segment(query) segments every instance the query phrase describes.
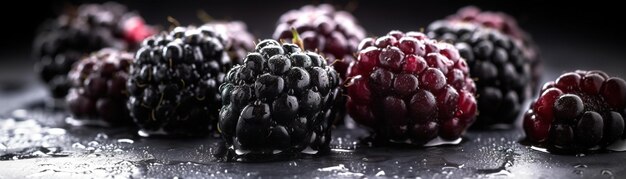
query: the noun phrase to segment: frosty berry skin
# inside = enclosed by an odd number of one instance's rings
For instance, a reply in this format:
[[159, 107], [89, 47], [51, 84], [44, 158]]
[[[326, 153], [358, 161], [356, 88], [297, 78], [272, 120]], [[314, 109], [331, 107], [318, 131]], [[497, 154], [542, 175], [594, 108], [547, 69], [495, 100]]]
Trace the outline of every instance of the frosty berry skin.
[[376, 38], [366, 38], [360, 43], [358, 57], [351, 65], [347, 75], [350, 80], [347, 88], [349, 98], [347, 104], [347, 108], [350, 115], [356, 122], [372, 129], [376, 138], [396, 142], [405, 142], [421, 145], [439, 137], [445, 140], [455, 140], [461, 137], [462, 133], [473, 123], [476, 115], [476, 101], [474, 97], [475, 85], [469, 74], [467, 64], [453, 45], [429, 39], [425, 34], [418, 32], [409, 32], [391, 31], [387, 35]]
[[223, 106], [220, 111], [220, 117], [218, 125], [220, 131], [227, 144], [232, 146], [239, 156], [275, 156], [314, 152], [314, 154], [328, 152], [330, 140], [332, 118], [335, 114], [334, 106], [341, 105], [338, 99], [342, 94], [340, 86], [339, 74], [327, 64], [324, 58], [316, 53], [302, 50], [299, 46], [289, 43], [280, 43], [274, 40], [263, 40], [257, 44], [256, 50], [248, 54], [243, 65], [236, 66], [228, 72], [225, 82], [220, 88], [223, 99]]
[[623, 79], [609, 76], [601, 71], [578, 71], [565, 73], [554, 81], [545, 84], [539, 97], [532, 105], [525, 115], [523, 124], [527, 139], [533, 145], [541, 146], [558, 152], [584, 152], [592, 150], [604, 149], [615, 142], [624, 139], [624, 115], [626, 111], [626, 83]]

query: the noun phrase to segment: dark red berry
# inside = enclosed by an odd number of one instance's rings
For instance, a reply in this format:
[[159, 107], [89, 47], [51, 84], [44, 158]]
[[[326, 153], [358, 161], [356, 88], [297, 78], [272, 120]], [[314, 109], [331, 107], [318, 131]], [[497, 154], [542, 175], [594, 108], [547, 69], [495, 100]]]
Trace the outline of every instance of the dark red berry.
[[128, 99], [126, 84], [130, 70], [128, 66], [122, 65], [132, 63], [133, 59], [133, 55], [127, 52], [120, 51], [113, 49], [103, 49], [92, 55], [79, 61], [76, 65], [70, 72], [69, 76], [73, 85], [67, 98], [67, 101], [73, 116], [77, 120], [89, 121], [90, 120], [100, 120], [112, 125], [130, 124], [132, 121], [125, 106]]
[[388, 35], [377, 38], [364, 40], [356, 61], [352, 63], [351, 69], [348, 75], [351, 80], [347, 87], [349, 99], [347, 105], [348, 112], [358, 123], [371, 128], [380, 139], [396, 142], [409, 140], [413, 144], [421, 145], [439, 136], [446, 140], [456, 140], [473, 123], [477, 110], [476, 100], [473, 95], [474, 85], [464, 61], [452, 45], [428, 39], [424, 34], [417, 32], [411, 32], [404, 34], [398, 31], [392, 31]]
[[317, 6], [309, 5], [303, 7], [299, 9], [290, 10], [281, 16], [273, 36], [274, 39], [280, 39], [290, 41], [293, 39], [291, 28], [295, 28], [299, 32], [304, 44], [305, 49], [311, 51], [318, 51], [327, 59], [327, 64], [331, 64], [340, 74], [342, 78], [345, 78], [346, 72], [350, 63], [356, 59], [354, 55], [358, 48], [364, 48], [367, 46], [372, 46], [374, 42], [372, 40], [364, 41], [360, 45], [359, 43], [365, 36], [365, 32], [352, 15], [344, 11], [338, 11], [328, 4], [322, 4]]
[[626, 94], [626, 85], [622, 79], [614, 77], [610, 78], [603, 72], [595, 71], [577, 71], [563, 74], [554, 82], [549, 82], [544, 85], [542, 94], [527, 112], [524, 118], [524, 129], [529, 140], [535, 145], [543, 145], [551, 149], [562, 151], [582, 151], [602, 149], [621, 139], [624, 132], [624, 118], [625, 106], [622, 99]]

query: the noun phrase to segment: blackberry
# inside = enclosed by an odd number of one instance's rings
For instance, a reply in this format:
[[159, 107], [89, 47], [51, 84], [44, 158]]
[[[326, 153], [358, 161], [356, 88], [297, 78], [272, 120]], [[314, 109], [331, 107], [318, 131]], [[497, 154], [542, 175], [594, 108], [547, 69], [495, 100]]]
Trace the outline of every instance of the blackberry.
[[453, 45], [446, 43], [437, 42], [428, 38], [425, 34], [418, 32], [403, 33], [399, 31], [391, 31], [386, 35], [376, 39], [368, 38], [362, 41], [359, 48], [358, 59], [352, 63], [348, 73], [351, 82], [347, 88], [349, 97], [346, 108], [355, 121], [370, 128], [375, 132], [374, 138], [395, 142], [406, 142], [418, 145], [422, 145], [438, 137], [447, 140], [455, 140], [461, 137], [462, 133], [474, 122], [476, 111], [476, 102], [474, 96], [475, 86], [468, 72], [467, 64]]
[[[70, 107], [70, 111], [76, 121], [97, 123], [102, 122], [113, 125], [120, 124], [127, 124], [132, 123], [125, 104], [128, 98], [126, 87], [126, 82], [128, 78], [129, 68], [134, 56], [130, 53], [112, 49], [102, 49], [94, 54], [79, 61], [69, 73], [69, 78], [72, 82], [72, 86], [67, 97], [67, 102]], [[102, 120], [96, 120], [97, 117]]]
[[543, 146], [554, 151], [571, 152], [581, 152], [605, 148], [615, 142], [626, 138], [624, 131], [624, 118], [626, 110], [626, 83], [622, 78], [610, 77], [605, 73], [600, 71], [576, 71], [561, 75], [556, 81], [546, 83], [542, 89], [542, 93], [526, 113], [523, 124], [527, 139], [534, 145]]
[[223, 79], [225, 71], [231, 68], [232, 64], [224, 49], [223, 37], [208, 27], [203, 26], [199, 27], [177, 27], [168, 33], [164, 32], [148, 38], [143, 42], [142, 46], [136, 53], [127, 85], [130, 96], [127, 105], [135, 122], [141, 129], [142, 135], [200, 136], [209, 134], [212, 130], [217, 119], [219, 106], [220, 94], [216, 91]]
[[205, 26], [211, 27], [217, 32], [221, 34], [221, 36], [225, 37], [225, 49], [230, 57], [234, 64], [242, 64], [244, 59], [249, 51], [253, 51], [255, 47], [254, 42], [255, 40], [253, 35], [247, 31], [246, 23], [239, 21], [216, 21], [214, 22], [206, 23]]
[[490, 126], [494, 124], [513, 124], [515, 120], [522, 110], [522, 104], [531, 96], [532, 90], [531, 63], [523, 54], [520, 48], [515, 44], [511, 38], [497, 31], [473, 24], [454, 21], [437, 21], [428, 26], [428, 33], [429, 37], [453, 43], [458, 50], [461, 57], [467, 60], [468, 65], [472, 77], [476, 79], [478, 107], [480, 114], [477, 119], [475, 126], [482, 127]]
[[58, 17], [43, 24], [36, 37], [34, 43], [33, 50], [38, 62], [35, 67], [41, 78], [47, 85], [50, 88], [52, 96], [56, 98], [63, 98], [67, 93], [71, 85], [66, 76], [71, 69], [73, 64], [90, 53], [97, 51], [103, 48], [113, 48], [123, 50], [130, 49], [138, 44], [144, 38], [150, 35], [153, 31], [150, 27], [146, 26], [142, 18], [136, 14], [127, 11], [126, 7], [120, 4], [110, 2], [102, 4], [88, 4], [82, 5], [73, 11], [66, 12]]
[[456, 14], [451, 15], [446, 19], [454, 21], [461, 21], [479, 24], [489, 28], [493, 28], [511, 37], [521, 48], [525, 55], [531, 62], [532, 79], [533, 79], [532, 85], [533, 93], [537, 93], [538, 86], [541, 80], [541, 76], [543, 69], [537, 45], [533, 41], [532, 37], [519, 26], [515, 18], [505, 13], [501, 12], [482, 11], [478, 8], [474, 6], [468, 6], [460, 9]]
[[323, 57], [314, 52], [306, 51], [291, 43], [279, 43], [274, 40], [264, 40], [257, 44], [255, 51], [248, 54], [243, 65], [236, 66], [229, 71], [224, 84], [219, 87], [223, 98], [223, 106], [220, 111], [220, 118], [218, 126], [225, 141], [243, 158], [258, 156], [278, 156], [312, 152], [311, 150], [321, 153], [329, 150], [331, 119], [335, 111], [332, 107], [339, 105], [338, 100], [341, 96], [339, 74], [329, 66]]
[[318, 50], [326, 59], [328, 64], [330, 64], [340, 73], [342, 77], [345, 77], [348, 66], [355, 59], [354, 54], [360, 41], [365, 37], [365, 31], [358, 23], [356, 19], [349, 13], [345, 11], [336, 11], [330, 4], [322, 4], [317, 6], [309, 5], [303, 7], [299, 9], [289, 11], [281, 16], [273, 36], [274, 39], [290, 40], [293, 36], [290, 30], [293, 26], [299, 33], [304, 43], [305, 49], [313, 51]]

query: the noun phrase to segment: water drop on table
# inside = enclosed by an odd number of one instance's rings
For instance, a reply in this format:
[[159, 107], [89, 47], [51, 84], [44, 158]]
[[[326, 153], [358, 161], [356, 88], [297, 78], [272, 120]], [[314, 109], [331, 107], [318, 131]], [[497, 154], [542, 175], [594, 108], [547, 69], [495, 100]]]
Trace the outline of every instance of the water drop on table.
[[117, 142], [120, 143], [132, 144], [135, 142], [131, 139], [118, 139]]
[[103, 133], [99, 133], [95, 136], [94, 140], [99, 141], [103, 141], [108, 139], [109, 138], [107, 134]]
[[581, 175], [584, 173], [582, 172], [584, 171], [580, 170], [577, 169], [572, 172], [577, 175]]

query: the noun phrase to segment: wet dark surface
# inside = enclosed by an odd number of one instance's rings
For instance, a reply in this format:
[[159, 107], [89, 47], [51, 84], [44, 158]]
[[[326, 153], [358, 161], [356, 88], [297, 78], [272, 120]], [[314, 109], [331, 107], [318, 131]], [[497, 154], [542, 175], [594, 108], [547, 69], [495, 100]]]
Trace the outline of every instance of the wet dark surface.
[[47, 105], [40, 100], [46, 97], [45, 90], [39, 90], [39, 85], [25, 85], [35, 89], [22, 91], [29, 94], [20, 94], [35, 99], [21, 105], [23, 110], [5, 110], [0, 121], [0, 175], [4, 178], [60, 178], [151, 177], [158, 178], [251, 177], [299, 177], [304, 178], [323, 177], [417, 177], [426, 178], [499, 177], [532, 178], [626, 178], [626, 168], [622, 165], [626, 158], [626, 153], [615, 152], [611, 153], [578, 155], [573, 156], [545, 153], [520, 144], [523, 133], [520, 129], [489, 131], [469, 131], [460, 145], [453, 145], [423, 148], [401, 147], [370, 147], [360, 142], [367, 134], [364, 130], [341, 127], [333, 131], [332, 151], [328, 155], [317, 157], [310, 157], [265, 163], [222, 162], [223, 147], [218, 137], [191, 139], [138, 138], [134, 129], [120, 129], [70, 126], [64, 122], [66, 113], [42, 107]]

